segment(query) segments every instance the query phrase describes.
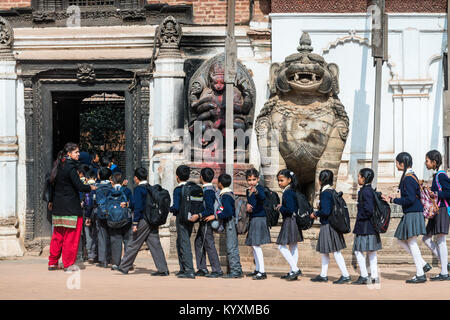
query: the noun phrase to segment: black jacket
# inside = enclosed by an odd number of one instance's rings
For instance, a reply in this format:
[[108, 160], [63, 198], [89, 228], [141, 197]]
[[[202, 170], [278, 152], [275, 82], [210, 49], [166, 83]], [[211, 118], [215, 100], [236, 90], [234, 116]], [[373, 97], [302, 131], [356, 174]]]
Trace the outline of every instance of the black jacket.
[[89, 185], [84, 185], [80, 179], [77, 171], [78, 161], [67, 159], [62, 163], [61, 163], [58, 169], [54, 185], [53, 206], [52, 214], [56, 216], [73, 215], [81, 217], [82, 215], [79, 192], [89, 192], [91, 189]]

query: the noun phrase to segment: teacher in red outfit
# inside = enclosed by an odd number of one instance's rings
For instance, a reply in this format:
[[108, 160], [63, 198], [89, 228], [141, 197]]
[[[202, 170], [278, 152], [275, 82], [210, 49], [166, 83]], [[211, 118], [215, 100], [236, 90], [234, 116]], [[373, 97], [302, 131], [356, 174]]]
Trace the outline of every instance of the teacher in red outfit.
[[62, 254], [62, 260], [65, 270], [74, 264], [76, 260], [81, 231], [83, 226], [83, 220], [79, 192], [88, 192], [95, 189], [95, 186], [86, 185], [81, 182], [77, 169], [79, 164], [78, 160], [80, 154], [78, 145], [74, 143], [67, 143], [62, 151], [59, 152], [52, 169], [50, 181], [54, 190], [52, 200], [49, 204], [49, 208], [52, 212], [52, 217], [53, 233], [50, 245], [50, 250], [48, 270], [59, 270], [58, 261]]

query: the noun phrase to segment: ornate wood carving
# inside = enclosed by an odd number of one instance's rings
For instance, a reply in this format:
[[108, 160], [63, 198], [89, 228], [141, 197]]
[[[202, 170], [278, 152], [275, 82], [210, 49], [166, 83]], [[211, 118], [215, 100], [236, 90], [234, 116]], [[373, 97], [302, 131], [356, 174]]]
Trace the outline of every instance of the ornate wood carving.
[[2, 17], [0, 17], [0, 60], [14, 60], [14, 57], [11, 49], [14, 37], [13, 30], [10, 24], [7, 20]]

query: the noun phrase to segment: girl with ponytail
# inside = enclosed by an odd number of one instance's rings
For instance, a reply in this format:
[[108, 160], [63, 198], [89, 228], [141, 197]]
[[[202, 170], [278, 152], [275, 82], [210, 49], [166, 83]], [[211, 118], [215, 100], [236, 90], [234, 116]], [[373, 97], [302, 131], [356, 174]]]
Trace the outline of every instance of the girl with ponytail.
[[413, 160], [410, 154], [406, 152], [402, 152], [396, 156], [396, 166], [399, 171], [403, 171], [399, 186], [400, 194], [400, 198], [394, 198], [384, 195], [382, 196], [385, 201], [401, 205], [404, 214], [396, 230], [394, 235], [398, 240], [399, 245], [412, 255], [416, 268], [416, 276], [409, 280], [406, 280], [406, 283], [422, 283], [427, 281], [425, 273], [431, 269], [430, 265], [424, 261], [417, 243], [417, 236], [426, 234], [425, 223], [423, 212], [423, 206], [420, 200], [420, 185], [417, 177], [412, 169]]
[[283, 190], [282, 200], [282, 204], [278, 205], [277, 209], [281, 214], [283, 218], [282, 226], [276, 242], [279, 246], [280, 251], [289, 264], [291, 269], [291, 271], [281, 278], [290, 281], [296, 280], [302, 275], [301, 270], [297, 267], [298, 261], [298, 252], [297, 243], [303, 241], [303, 236], [297, 225], [294, 214], [297, 213], [298, 209], [297, 198], [296, 193], [299, 189], [296, 176], [293, 172], [287, 169], [282, 169], [277, 175], [279, 187]]

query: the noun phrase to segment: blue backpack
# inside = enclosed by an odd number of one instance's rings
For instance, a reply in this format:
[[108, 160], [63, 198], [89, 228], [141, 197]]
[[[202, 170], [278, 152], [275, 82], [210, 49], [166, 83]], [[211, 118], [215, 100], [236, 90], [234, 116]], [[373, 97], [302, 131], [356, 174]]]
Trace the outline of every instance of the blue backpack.
[[97, 189], [95, 192], [95, 199], [96, 209], [95, 207], [97, 217], [103, 220], [107, 219], [107, 199], [109, 195], [113, 190], [112, 186], [109, 184], [97, 184]]
[[126, 225], [130, 222], [129, 215], [129, 209], [126, 207], [122, 208], [120, 203], [129, 202], [124, 192], [120, 189], [121, 190], [114, 190], [107, 196], [106, 200], [107, 222], [108, 226], [113, 229], [120, 228]]

